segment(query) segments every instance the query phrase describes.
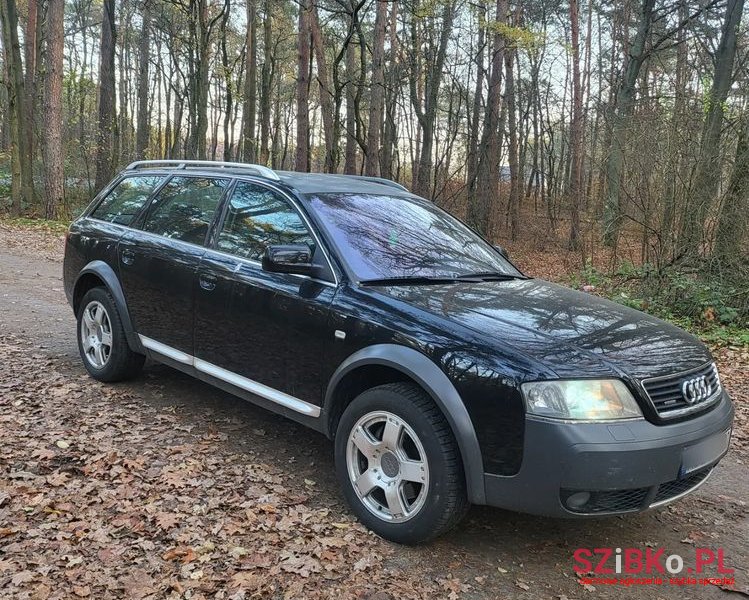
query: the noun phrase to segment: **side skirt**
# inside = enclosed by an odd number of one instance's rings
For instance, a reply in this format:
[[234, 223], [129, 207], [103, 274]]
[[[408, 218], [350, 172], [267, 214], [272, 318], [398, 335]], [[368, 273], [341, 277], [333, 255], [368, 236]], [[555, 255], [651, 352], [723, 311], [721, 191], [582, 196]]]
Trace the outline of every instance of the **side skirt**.
[[179, 350], [145, 336], [139, 335], [140, 342], [150, 353], [154, 359], [179, 369], [238, 396], [249, 400], [274, 412], [280, 413], [320, 431], [319, 419], [322, 407], [310, 403], [201, 359], [195, 357]]

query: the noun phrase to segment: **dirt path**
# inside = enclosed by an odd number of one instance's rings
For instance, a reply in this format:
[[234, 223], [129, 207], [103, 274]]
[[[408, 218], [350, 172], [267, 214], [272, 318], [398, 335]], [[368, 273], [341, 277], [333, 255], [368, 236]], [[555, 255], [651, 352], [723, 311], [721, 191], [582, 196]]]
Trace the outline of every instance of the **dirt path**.
[[[334, 480], [331, 443], [318, 435], [161, 365], [149, 365], [137, 381], [115, 386], [98, 385], [85, 375], [75, 347], [74, 320], [62, 290], [60, 261], [44, 257], [55, 255], [55, 244], [24, 243], [0, 229], [0, 524], [0, 597], [27, 598], [107, 597], [202, 598], [288, 597], [293, 598], [490, 598], [701, 597], [728, 598], [735, 595], [716, 586], [662, 585], [655, 590], [596, 584], [584, 588], [573, 572], [573, 552], [578, 548], [662, 548], [694, 565], [695, 547], [722, 548], [726, 565], [735, 569], [735, 587], [749, 596], [749, 519], [746, 453], [735, 448], [699, 492], [669, 507], [638, 516], [590, 521], [549, 520], [475, 506], [460, 529], [426, 547], [408, 548], [388, 544], [363, 530], [347, 512]], [[714, 568], [707, 567], [706, 575], [718, 576]]]

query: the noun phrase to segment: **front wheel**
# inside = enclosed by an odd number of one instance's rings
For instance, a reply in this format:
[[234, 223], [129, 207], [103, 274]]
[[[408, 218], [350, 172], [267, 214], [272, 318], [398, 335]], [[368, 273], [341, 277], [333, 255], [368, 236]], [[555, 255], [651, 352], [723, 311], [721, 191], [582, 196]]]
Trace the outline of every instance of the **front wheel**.
[[128, 379], [140, 373], [146, 357], [132, 351], [128, 345], [125, 332], [114, 301], [109, 292], [103, 287], [96, 287], [88, 291], [81, 300], [77, 318], [78, 341], [79, 351], [85, 367], [91, 376], [103, 382], [113, 382]]
[[458, 524], [468, 508], [461, 457], [451, 430], [443, 415], [426, 393], [416, 385], [408, 383], [394, 383], [376, 387], [362, 393], [345, 409], [338, 426], [335, 443], [336, 470], [347, 501], [362, 523], [382, 537], [399, 543], [416, 544], [436, 537]]

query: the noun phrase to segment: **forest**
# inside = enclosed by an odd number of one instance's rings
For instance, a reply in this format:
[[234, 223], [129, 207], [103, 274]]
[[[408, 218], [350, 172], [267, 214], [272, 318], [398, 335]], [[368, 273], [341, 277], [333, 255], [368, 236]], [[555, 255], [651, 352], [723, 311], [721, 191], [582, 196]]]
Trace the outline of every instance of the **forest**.
[[0, 0], [3, 84], [0, 88], [0, 215], [65, 220], [76, 214], [125, 164], [143, 158], [188, 158], [261, 163], [275, 169], [373, 175], [394, 179], [460, 217], [489, 238], [504, 245], [573, 253], [576, 281], [686, 325], [746, 327], [749, 316], [749, 38], [744, 0], [495, 0]]

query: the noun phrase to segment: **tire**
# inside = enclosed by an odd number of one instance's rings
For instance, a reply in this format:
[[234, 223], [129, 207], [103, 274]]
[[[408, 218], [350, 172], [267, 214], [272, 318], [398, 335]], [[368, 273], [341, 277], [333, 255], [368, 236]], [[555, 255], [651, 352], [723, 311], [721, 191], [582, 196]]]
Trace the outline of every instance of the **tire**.
[[79, 352], [85, 368], [92, 377], [103, 382], [115, 382], [129, 379], [137, 375], [143, 367], [145, 356], [132, 351], [129, 346], [116, 305], [109, 291], [102, 287], [95, 287], [88, 291], [81, 300], [77, 316], [77, 335]]
[[383, 385], [367, 390], [354, 399], [344, 412], [339, 422], [335, 439], [335, 459], [337, 475], [347, 501], [361, 522], [381, 537], [402, 544], [418, 544], [437, 537], [456, 526], [464, 516], [469, 507], [461, 458], [455, 438], [444, 416], [427, 394], [415, 384], [398, 382]]

